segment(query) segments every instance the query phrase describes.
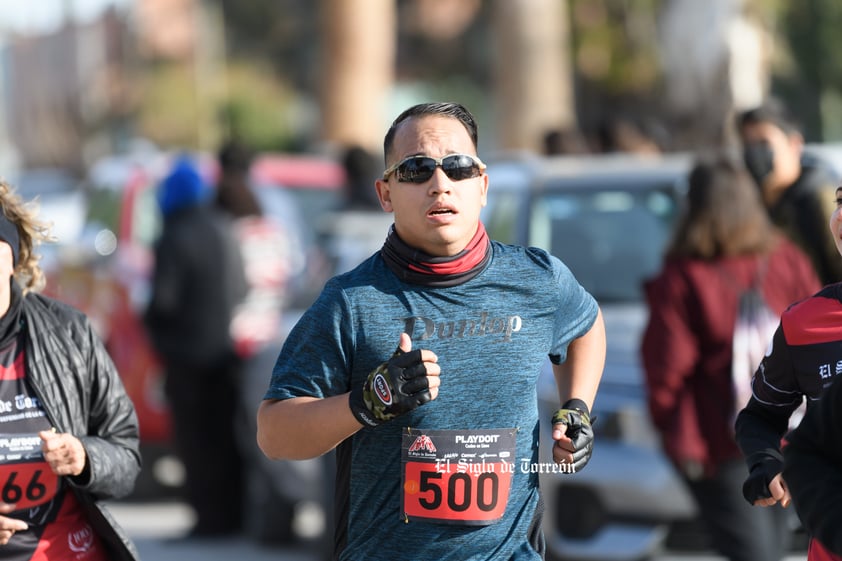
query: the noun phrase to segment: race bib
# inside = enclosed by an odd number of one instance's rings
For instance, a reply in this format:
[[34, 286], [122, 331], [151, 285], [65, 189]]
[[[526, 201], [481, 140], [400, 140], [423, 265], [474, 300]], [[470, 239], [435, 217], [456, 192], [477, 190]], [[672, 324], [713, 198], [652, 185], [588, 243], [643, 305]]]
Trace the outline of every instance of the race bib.
[[469, 525], [488, 525], [499, 521], [505, 512], [515, 465], [514, 460], [517, 429], [449, 430], [434, 430], [414, 429], [406, 427], [402, 431], [402, 501], [403, 519]]
[[0, 501], [15, 504], [18, 511], [49, 502], [55, 495], [59, 486], [58, 476], [53, 473], [48, 464], [44, 461], [41, 449], [41, 438], [36, 434], [0, 434]]

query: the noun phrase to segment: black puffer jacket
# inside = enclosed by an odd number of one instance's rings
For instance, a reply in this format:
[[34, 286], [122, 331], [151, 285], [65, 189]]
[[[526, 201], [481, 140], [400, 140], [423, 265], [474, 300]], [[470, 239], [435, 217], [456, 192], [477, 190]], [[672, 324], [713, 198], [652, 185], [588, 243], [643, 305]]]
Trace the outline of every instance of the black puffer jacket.
[[88, 458], [89, 476], [83, 480], [78, 477], [69, 477], [70, 486], [87, 514], [94, 530], [109, 550], [109, 558], [116, 561], [134, 561], [140, 557], [128, 536], [100, 501], [123, 497], [131, 492], [141, 468], [138, 421], [134, 407], [126, 392], [110, 357], [84, 314], [71, 307], [41, 295], [30, 293], [23, 300], [22, 315], [27, 333], [26, 352], [26, 369], [27, 375], [52, 425], [60, 432], [69, 432], [81, 440]]

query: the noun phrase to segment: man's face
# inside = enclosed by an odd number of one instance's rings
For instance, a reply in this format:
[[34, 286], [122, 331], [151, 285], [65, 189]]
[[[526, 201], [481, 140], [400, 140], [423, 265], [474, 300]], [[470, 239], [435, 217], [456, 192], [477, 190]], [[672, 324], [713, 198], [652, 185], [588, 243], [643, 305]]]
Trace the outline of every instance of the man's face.
[[836, 206], [834, 212], [831, 214], [829, 223], [830, 229], [838, 251], [842, 256], [842, 187], [836, 189]]
[[[484, 172], [477, 177], [455, 181], [449, 178], [440, 167], [436, 167], [432, 177], [424, 183], [399, 182], [398, 173], [393, 173], [385, 180], [377, 180], [376, 187], [383, 210], [394, 212], [395, 230], [404, 242], [433, 256], [452, 256], [463, 250], [477, 231], [481, 209], [485, 206], [489, 179]], [[389, 166], [411, 156], [417, 155], [440, 158], [453, 154], [477, 155], [470, 136], [461, 122], [453, 118], [435, 115], [408, 119], [399, 125], [395, 135], [392, 150], [387, 156]]]
[[[757, 151], [760, 145], [765, 145], [772, 153], [772, 163], [771, 170], [760, 180], [764, 198], [768, 203], [777, 199], [783, 191], [797, 180], [801, 172], [801, 155], [803, 144], [803, 139], [799, 133], [793, 133], [788, 134], [772, 123], [762, 122], [744, 126], [741, 131], [741, 137], [745, 148], [750, 151]], [[755, 170], [751, 170], [756, 179]]]

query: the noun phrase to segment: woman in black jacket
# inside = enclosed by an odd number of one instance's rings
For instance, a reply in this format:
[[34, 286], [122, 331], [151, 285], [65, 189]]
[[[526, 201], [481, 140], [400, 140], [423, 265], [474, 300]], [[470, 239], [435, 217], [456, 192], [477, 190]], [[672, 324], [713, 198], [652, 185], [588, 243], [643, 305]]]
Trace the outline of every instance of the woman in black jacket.
[[48, 230], [7, 184], [0, 181], [0, 272], [0, 284], [0, 490], [0, 556], [4, 559], [73, 559], [89, 561], [136, 561], [137, 550], [100, 501], [122, 497], [130, 493], [141, 467], [137, 415], [109, 356], [83, 312], [36, 293], [44, 284], [44, 276], [37, 263], [35, 246], [50, 239]]

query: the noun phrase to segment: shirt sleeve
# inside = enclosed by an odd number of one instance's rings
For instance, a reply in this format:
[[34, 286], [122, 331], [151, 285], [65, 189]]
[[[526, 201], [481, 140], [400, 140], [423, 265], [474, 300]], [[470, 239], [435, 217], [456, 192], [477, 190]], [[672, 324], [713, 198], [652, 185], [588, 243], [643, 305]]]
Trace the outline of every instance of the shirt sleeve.
[[556, 364], [561, 364], [566, 358], [567, 348], [570, 342], [586, 334], [592, 327], [598, 314], [598, 305], [596, 301], [577, 280], [567, 266], [558, 259], [550, 255], [549, 257], [552, 267], [559, 305], [556, 309], [556, 331], [553, 339], [554, 343], [549, 354], [551, 361]]
[[314, 304], [304, 314], [294, 327], [284, 344], [274, 366], [269, 387], [263, 399], [281, 400], [304, 396], [322, 398], [345, 393], [350, 390], [350, 360], [353, 337], [349, 308], [343, 292], [334, 281], [330, 281]]
[[693, 447], [693, 443], [703, 441], [699, 434], [698, 423], [683, 421], [687, 414], [688, 380], [695, 370], [699, 361], [701, 344], [692, 323], [691, 300], [691, 287], [684, 274], [679, 274], [678, 269], [667, 267], [661, 274], [644, 285], [649, 316], [641, 341], [641, 357], [646, 383], [648, 405], [652, 421], [663, 435], [673, 435], [679, 426], [685, 433], [682, 439], [665, 439], [664, 443], [674, 460], [703, 455], [703, 451]]
[[735, 435], [737, 443], [745, 457], [749, 468], [767, 459], [783, 460], [780, 452], [781, 440], [788, 428], [789, 420], [792, 414], [802, 401], [803, 394], [798, 387], [789, 349], [783, 329], [780, 325], [775, 332], [770, 350], [761, 362], [752, 380], [752, 396], [744, 409], [739, 413], [735, 425]]

